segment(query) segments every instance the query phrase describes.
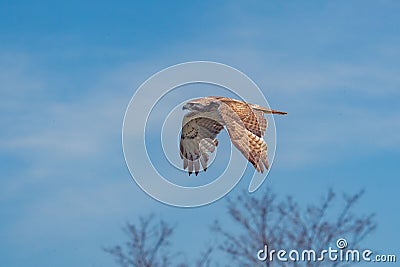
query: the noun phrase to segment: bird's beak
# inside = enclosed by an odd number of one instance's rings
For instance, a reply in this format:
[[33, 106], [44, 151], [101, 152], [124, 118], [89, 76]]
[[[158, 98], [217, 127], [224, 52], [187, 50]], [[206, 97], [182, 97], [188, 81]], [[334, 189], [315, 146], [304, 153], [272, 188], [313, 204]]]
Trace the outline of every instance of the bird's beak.
[[190, 108], [192, 104], [190, 103], [185, 103], [187, 104], [183, 105], [182, 110], [186, 110], [190, 109]]

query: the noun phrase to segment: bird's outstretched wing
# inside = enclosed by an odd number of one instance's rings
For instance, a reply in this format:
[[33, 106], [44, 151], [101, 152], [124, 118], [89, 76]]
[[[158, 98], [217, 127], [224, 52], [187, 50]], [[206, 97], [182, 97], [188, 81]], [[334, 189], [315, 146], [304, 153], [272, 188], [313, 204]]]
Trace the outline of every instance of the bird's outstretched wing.
[[262, 138], [267, 128], [267, 121], [262, 110], [254, 110], [249, 104], [239, 101], [227, 98], [220, 98], [221, 103], [219, 107], [219, 111], [222, 118], [223, 119], [231, 140], [235, 146], [252, 164], [258, 172], [263, 172], [264, 168], [268, 169], [269, 165], [267, 157], [267, 145], [263, 138]]
[[183, 161], [183, 165], [184, 169], [188, 168], [189, 176], [193, 171], [197, 175], [200, 170], [200, 163], [204, 171], [206, 171], [209, 158], [208, 153], [214, 152], [215, 148], [218, 144], [218, 140], [216, 138], [217, 134], [223, 129], [223, 125], [211, 116], [197, 112], [190, 112], [184, 116], [180, 142], [180, 155]]
[[219, 97], [219, 101], [221, 102], [220, 107], [220, 112], [225, 112], [225, 114], [230, 114], [228, 113], [234, 112], [231, 117], [233, 120], [234, 114], [238, 117], [234, 119], [239, 119], [242, 121], [243, 125], [246, 129], [250, 131], [254, 134], [260, 137], [264, 135], [267, 128], [267, 121], [262, 110], [253, 109], [251, 105], [247, 103], [233, 99], [229, 98], [225, 98]]
[[185, 105], [185, 108], [193, 111], [185, 116], [183, 125], [180, 145], [181, 155], [184, 162], [184, 169], [188, 168], [189, 176], [194, 170], [197, 176], [201, 163], [205, 171], [207, 167], [208, 152], [212, 152], [217, 144], [216, 135], [221, 131], [223, 127], [226, 127], [231, 140], [235, 146], [254, 167], [258, 172], [262, 172], [269, 167], [267, 155], [267, 145], [263, 137], [269, 124], [263, 114], [278, 114], [283, 115], [287, 113], [244, 102], [230, 98], [215, 96], [201, 98], [192, 100]]

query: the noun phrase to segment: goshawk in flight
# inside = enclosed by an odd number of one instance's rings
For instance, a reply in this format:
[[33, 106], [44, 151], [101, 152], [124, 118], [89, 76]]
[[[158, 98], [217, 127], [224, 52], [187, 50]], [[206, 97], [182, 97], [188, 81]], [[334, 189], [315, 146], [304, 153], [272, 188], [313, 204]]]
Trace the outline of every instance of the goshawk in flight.
[[180, 155], [183, 161], [183, 165], [184, 169], [188, 168], [189, 175], [194, 172], [198, 175], [201, 165], [204, 171], [206, 171], [209, 158], [208, 153], [212, 153], [218, 144], [216, 137], [221, 130], [225, 127], [233, 144], [255, 168], [258, 172], [262, 172], [269, 167], [267, 156], [267, 145], [263, 138], [263, 136], [267, 128], [267, 121], [263, 114], [277, 114], [284, 115], [288, 113], [269, 109], [256, 105], [225, 97], [211, 96], [188, 101], [182, 108], [191, 111], [183, 117], [180, 145]]

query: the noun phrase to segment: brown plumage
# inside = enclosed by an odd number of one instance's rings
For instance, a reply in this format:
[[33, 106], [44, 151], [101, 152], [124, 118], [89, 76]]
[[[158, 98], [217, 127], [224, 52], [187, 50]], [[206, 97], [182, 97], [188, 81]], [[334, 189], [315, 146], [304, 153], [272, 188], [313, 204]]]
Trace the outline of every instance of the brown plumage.
[[183, 117], [182, 130], [180, 144], [180, 154], [183, 161], [183, 165], [184, 169], [188, 168], [189, 176], [193, 171], [197, 175], [200, 169], [200, 164], [206, 172], [209, 157], [208, 154], [213, 152], [218, 144], [216, 137], [221, 130], [226, 127], [231, 140], [234, 145], [252, 164], [258, 172], [262, 172], [269, 167], [267, 155], [267, 145], [263, 138], [267, 128], [268, 124], [264, 114], [278, 114], [283, 115], [288, 113], [269, 109], [256, 105], [229, 98], [223, 97], [210, 96], [193, 100], [186, 103], [183, 108], [191, 111]]

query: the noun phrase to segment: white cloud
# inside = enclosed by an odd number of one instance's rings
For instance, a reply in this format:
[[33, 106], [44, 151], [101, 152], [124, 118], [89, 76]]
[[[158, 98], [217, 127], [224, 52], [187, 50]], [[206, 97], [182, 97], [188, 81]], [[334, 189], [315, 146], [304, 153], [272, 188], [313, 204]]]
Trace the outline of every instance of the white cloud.
[[[46, 75], [30, 75], [31, 68], [41, 68], [35, 65], [32, 59], [24, 59], [24, 62], [15, 62], [16, 66], [11, 68], [1, 66], [1, 82], [8, 97], [0, 100], [7, 105], [0, 119], [7, 126], [1, 134], [0, 145], [1, 151], [16, 161], [7, 167], [12, 169], [12, 176], [3, 179], [0, 189], [2, 202], [17, 206], [21, 205], [11, 217], [13, 223], [3, 228], [4, 233], [14, 237], [15, 242], [28, 243], [43, 239], [50, 240], [74, 238], [83, 233], [95, 233], [101, 227], [98, 222], [111, 223], [116, 230], [126, 218], [127, 214], [133, 216], [155, 202], [149, 198], [143, 198], [144, 193], [134, 184], [123, 161], [121, 141], [121, 130], [124, 111], [134, 90], [146, 77], [139, 75], [133, 79], [131, 73], [139, 73], [134, 66], [126, 66], [106, 74], [93, 83], [93, 88], [69, 88], [74, 91], [83, 90], [79, 97], [69, 101], [61, 101], [51, 94], [52, 89], [49, 85]], [[29, 201], [20, 204], [21, 196], [29, 197]], [[140, 207], [134, 204], [139, 198], [141, 203]], [[22, 167], [17, 166], [22, 162], [28, 162]], [[39, 100], [32, 101], [37, 96]], [[59, 229], [68, 229], [66, 232]]]

